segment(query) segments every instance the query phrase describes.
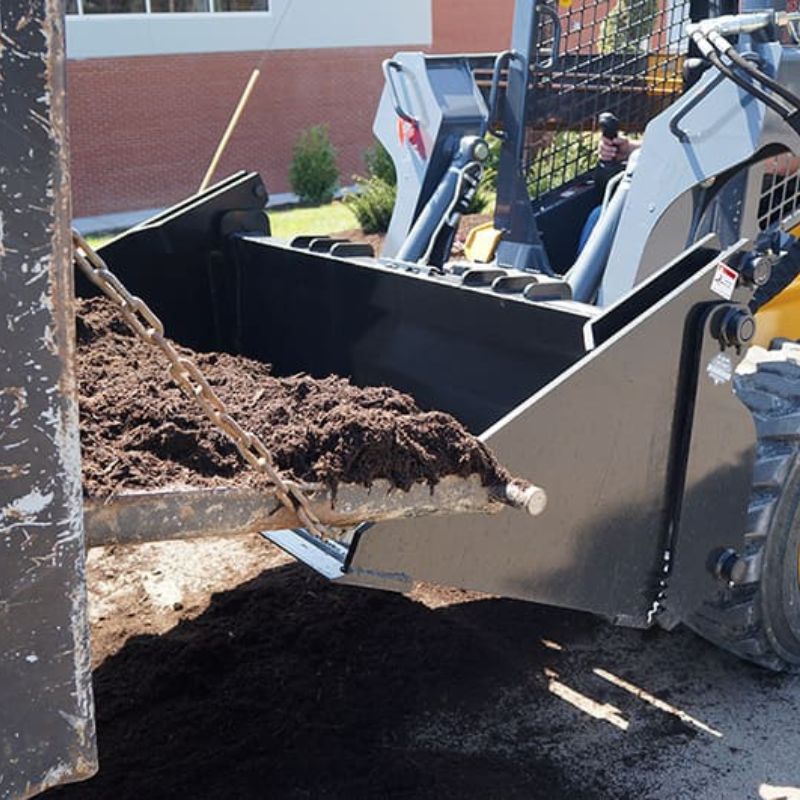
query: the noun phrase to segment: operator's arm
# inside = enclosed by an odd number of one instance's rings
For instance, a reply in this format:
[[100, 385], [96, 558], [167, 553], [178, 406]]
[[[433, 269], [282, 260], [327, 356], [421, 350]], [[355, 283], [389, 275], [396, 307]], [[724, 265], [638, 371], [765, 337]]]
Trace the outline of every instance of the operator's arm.
[[601, 136], [598, 145], [598, 155], [600, 160], [605, 162], [614, 161], [622, 162], [627, 161], [631, 154], [641, 146], [639, 142], [635, 142], [625, 137], [619, 136], [613, 139]]

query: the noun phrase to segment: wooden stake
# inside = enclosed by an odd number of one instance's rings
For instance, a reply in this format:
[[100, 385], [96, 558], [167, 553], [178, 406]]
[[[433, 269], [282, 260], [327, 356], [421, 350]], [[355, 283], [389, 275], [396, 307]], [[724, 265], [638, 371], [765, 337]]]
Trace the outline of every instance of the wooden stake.
[[255, 85], [260, 75], [260, 71], [257, 67], [251, 74], [232, 116], [220, 141], [198, 191], [201, 192], [205, 190], [211, 182], [220, 160], [238, 123]]

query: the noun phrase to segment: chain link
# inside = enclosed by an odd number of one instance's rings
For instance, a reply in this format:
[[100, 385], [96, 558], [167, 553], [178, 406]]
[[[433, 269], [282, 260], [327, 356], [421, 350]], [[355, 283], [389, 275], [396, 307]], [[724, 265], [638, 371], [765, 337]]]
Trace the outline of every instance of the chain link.
[[195, 363], [190, 359], [180, 354], [170, 340], [165, 336], [163, 323], [142, 299], [131, 294], [117, 276], [112, 273], [102, 258], [76, 230], [72, 231], [75, 261], [85, 276], [115, 304], [128, 326], [143, 340], [160, 351], [169, 362], [168, 375], [187, 395], [197, 402], [213, 425], [232, 441], [245, 461], [256, 470], [266, 475], [273, 485], [275, 494], [281, 503], [296, 515], [308, 531], [324, 539], [335, 538], [314, 513], [308, 498], [298, 485], [282, 477], [267, 446], [255, 433], [245, 430], [228, 412], [224, 404]]

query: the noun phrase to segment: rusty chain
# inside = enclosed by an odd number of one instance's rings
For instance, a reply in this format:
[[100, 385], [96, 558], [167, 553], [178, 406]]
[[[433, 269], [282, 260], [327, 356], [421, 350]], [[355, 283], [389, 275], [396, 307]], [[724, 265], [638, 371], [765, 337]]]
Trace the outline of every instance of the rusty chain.
[[268, 448], [256, 434], [243, 428], [228, 412], [224, 404], [192, 359], [181, 355], [165, 335], [163, 323], [142, 299], [131, 294], [117, 276], [111, 272], [102, 257], [73, 229], [74, 258], [84, 275], [116, 305], [126, 323], [143, 341], [159, 350], [170, 363], [168, 374], [184, 393], [196, 401], [213, 425], [230, 439], [246, 462], [269, 479], [279, 500], [289, 511], [296, 513], [304, 527], [312, 533], [324, 539], [334, 538], [312, 510], [309, 499], [298, 485], [282, 477]]

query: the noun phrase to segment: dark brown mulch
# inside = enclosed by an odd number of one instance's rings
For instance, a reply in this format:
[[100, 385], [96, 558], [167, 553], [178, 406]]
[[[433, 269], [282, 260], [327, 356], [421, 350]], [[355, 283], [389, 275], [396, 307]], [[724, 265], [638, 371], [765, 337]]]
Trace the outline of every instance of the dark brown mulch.
[[[421, 410], [410, 396], [387, 387], [358, 388], [338, 376], [317, 380], [305, 375], [283, 378], [272, 377], [269, 366], [247, 358], [217, 353], [195, 354], [188, 350], [232, 414], [245, 427], [261, 436], [274, 455], [278, 468], [300, 480], [324, 482], [333, 487], [342, 482], [366, 484], [383, 477], [402, 489], [419, 480], [433, 484], [443, 476], [480, 474], [486, 486], [505, 482], [508, 476], [483, 444], [447, 413]], [[231, 480], [258, 484], [260, 477], [247, 467], [229, 440], [212, 427], [195, 404], [186, 398], [166, 374], [166, 360], [132, 333], [107, 299], [78, 300], [77, 317], [77, 365], [85, 494], [102, 498], [122, 489], [162, 487], [177, 484], [196, 486], [228, 485]]]
[[547, 762], [546, 753], [503, 754], [500, 740], [471, 754], [445, 738], [438, 744], [417, 743], [413, 729], [430, 714], [457, 714], [480, 731], [482, 707], [505, 686], [522, 686], [552, 658], [539, 644], [549, 613], [535, 606], [507, 601], [462, 603], [435, 611], [402, 596], [332, 585], [298, 565], [269, 571], [242, 586], [215, 596], [209, 608], [196, 619], [185, 619], [163, 636], [135, 636], [94, 671], [100, 762], [100, 774], [91, 781], [54, 792], [49, 797], [79, 800], [306, 800], [553, 800], [610, 798], [602, 786], [574, 785], [570, 776]]

